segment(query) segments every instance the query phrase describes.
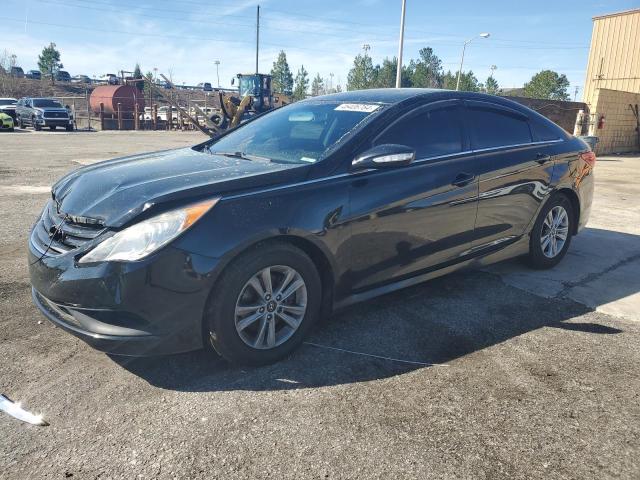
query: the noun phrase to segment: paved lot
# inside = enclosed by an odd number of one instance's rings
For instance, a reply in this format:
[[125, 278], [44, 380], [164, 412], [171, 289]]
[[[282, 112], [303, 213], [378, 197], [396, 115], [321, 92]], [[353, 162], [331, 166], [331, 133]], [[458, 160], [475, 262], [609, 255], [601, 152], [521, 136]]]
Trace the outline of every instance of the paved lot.
[[50, 427], [28, 426], [0, 412], [0, 477], [7, 478], [161, 478], [184, 477], [219, 478], [640, 478], [640, 157], [599, 158], [597, 169], [597, 195], [589, 228], [573, 240], [572, 251], [558, 270], [532, 273], [515, 260], [489, 269], [455, 274], [353, 307], [325, 321], [309, 340], [317, 344], [434, 365], [402, 363], [307, 345], [286, 361], [261, 369], [235, 369], [201, 352], [143, 360], [109, 358], [47, 323], [31, 304], [25, 254], [28, 229], [47, 197], [49, 186], [59, 176], [83, 163], [128, 153], [195, 143], [202, 135], [175, 133], [0, 134], [0, 318], [0, 391], [35, 411], [44, 413]]

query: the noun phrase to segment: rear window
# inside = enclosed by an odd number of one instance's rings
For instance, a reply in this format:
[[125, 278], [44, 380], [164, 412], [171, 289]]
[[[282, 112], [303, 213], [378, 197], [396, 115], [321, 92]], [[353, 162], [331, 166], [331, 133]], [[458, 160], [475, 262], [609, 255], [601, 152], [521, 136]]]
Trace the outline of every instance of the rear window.
[[545, 121], [541, 119], [534, 119], [530, 124], [533, 134], [535, 141], [549, 141], [561, 139], [565, 137], [564, 131], [558, 126], [554, 124], [549, 121]]
[[473, 148], [478, 149], [489, 148], [530, 143], [532, 140], [531, 132], [527, 120], [519, 116], [500, 109], [477, 107], [472, 107], [467, 109], [470, 126], [471, 139]]

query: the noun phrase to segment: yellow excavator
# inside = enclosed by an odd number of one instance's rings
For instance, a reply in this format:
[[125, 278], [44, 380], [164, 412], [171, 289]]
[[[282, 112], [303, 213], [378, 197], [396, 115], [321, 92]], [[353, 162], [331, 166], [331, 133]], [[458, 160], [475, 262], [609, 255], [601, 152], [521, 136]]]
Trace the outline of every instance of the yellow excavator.
[[[220, 91], [218, 92], [221, 109], [221, 115], [214, 115], [211, 119], [216, 126], [222, 129], [233, 128], [252, 116], [274, 109], [273, 95], [271, 85], [272, 79], [271, 75], [263, 74], [238, 74], [238, 97], [232, 96], [226, 96]], [[235, 83], [235, 78], [231, 84]]]

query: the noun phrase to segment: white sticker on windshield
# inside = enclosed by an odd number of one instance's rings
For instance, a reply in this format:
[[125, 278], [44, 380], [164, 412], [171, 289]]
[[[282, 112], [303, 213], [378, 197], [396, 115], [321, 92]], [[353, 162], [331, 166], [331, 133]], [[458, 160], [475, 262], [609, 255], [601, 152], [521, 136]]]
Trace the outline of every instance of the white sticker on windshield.
[[316, 162], [316, 159], [308, 157], [304, 157], [304, 156], [300, 158], [300, 161], [309, 162], [307, 163], [312, 163]]
[[341, 104], [335, 108], [335, 111], [345, 111], [360, 112], [369, 113], [373, 112], [379, 108], [379, 105], [365, 104], [349, 103]]

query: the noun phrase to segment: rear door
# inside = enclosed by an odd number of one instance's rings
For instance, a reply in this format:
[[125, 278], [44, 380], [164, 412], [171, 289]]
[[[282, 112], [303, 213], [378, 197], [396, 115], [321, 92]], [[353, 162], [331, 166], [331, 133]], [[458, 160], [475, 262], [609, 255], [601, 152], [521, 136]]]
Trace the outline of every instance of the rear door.
[[474, 169], [474, 160], [469, 148], [461, 116], [461, 103], [457, 101], [442, 101], [417, 108], [394, 122], [374, 140], [373, 145], [400, 144], [416, 149], [416, 158], [412, 164], [391, 169], [371, 170], [354, 174], [350, 185], [351, 225], [350, 255], [351, 287], [356, 291], [396, 281], [437, 268], [449, 262], [457, 262], [460, 254], [471, 245], [476, 214], [478, 187]]
[[479, 175], [479, 196], [477, 220], [475, 226], [474, 250], [504, 246], [514, 241], [523, 234], [549, 192], [553, 171], [553, 163], [549, 145], [553, 142], [541, 142], [534, 139], [528, 117], [520, 111], [504, 106], [482, 101], [465, 101], [467, 127], [469, 131], [471, 146], [474, 152]]

